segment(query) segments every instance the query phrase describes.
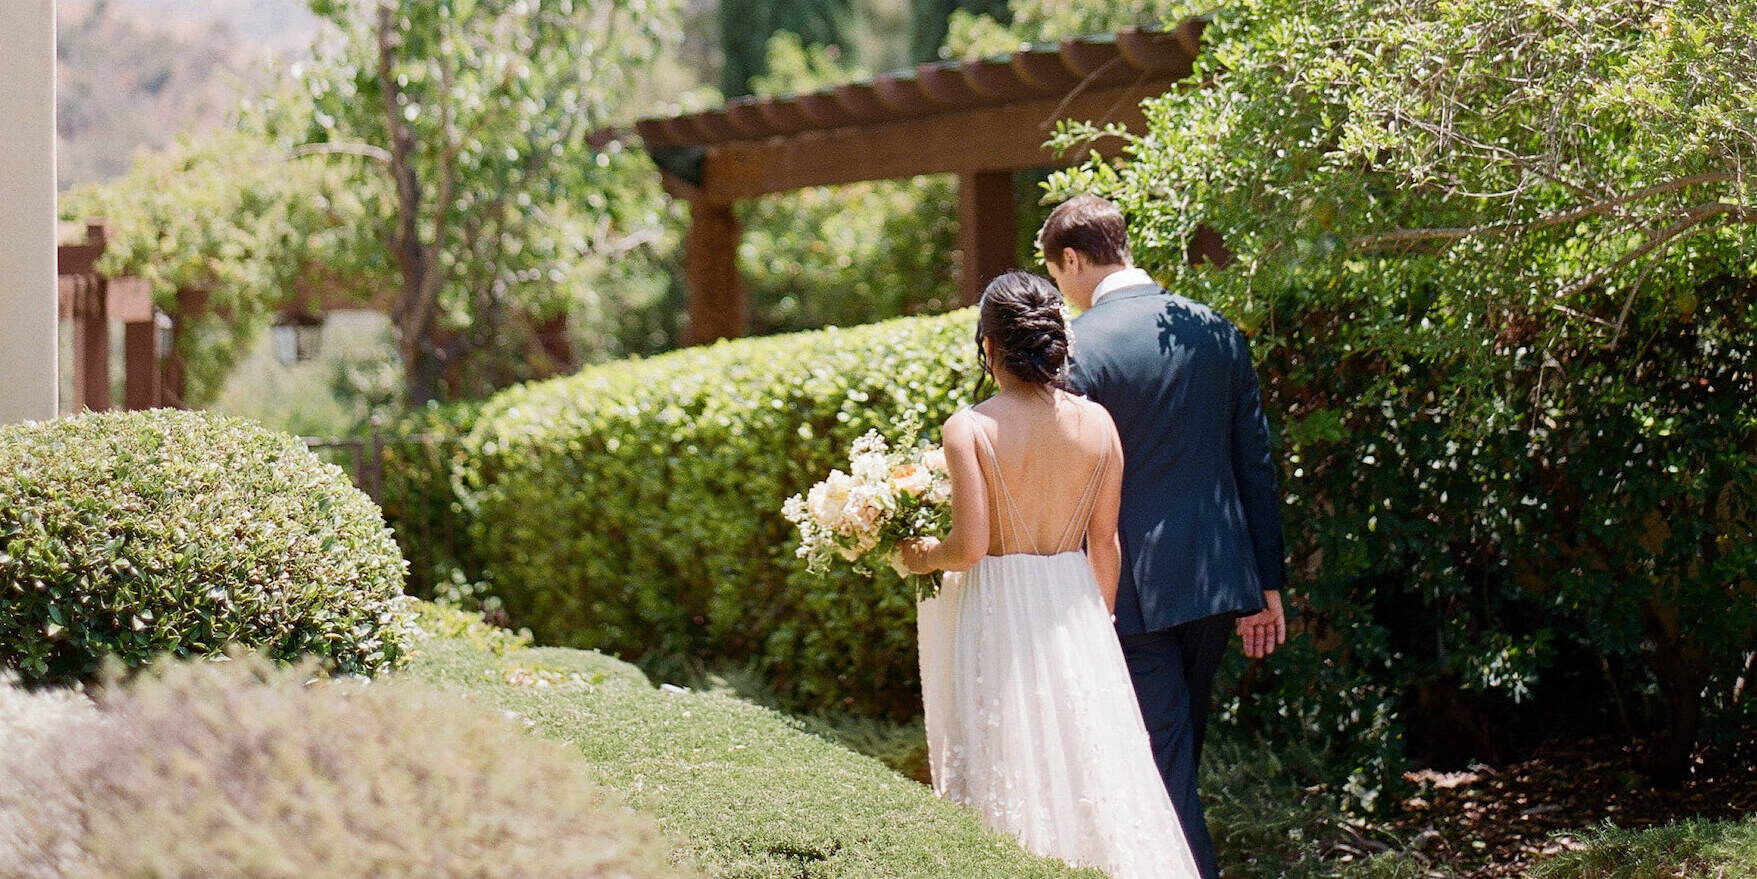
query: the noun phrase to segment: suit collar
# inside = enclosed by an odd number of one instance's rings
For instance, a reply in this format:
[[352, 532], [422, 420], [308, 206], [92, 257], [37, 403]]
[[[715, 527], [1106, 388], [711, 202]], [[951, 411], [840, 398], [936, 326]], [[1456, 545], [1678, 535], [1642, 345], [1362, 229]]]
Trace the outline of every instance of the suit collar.
[[1108, 292], [1086, 312], [1088, 313], [1113, 302], [1117, 302], [1155, 295], [1160, 295], [1164, 293], [1164, 289], [1156, 283], [1146, 283], [1117, 288]]
[[1111, 273], [1100, 280], [1092, 294], [1091, 301], [1095, 305], [1113, 292], [1135, 286], [1154, 284], [1153, 278], [1145, 271], [1137, 267], [1129, 266]]

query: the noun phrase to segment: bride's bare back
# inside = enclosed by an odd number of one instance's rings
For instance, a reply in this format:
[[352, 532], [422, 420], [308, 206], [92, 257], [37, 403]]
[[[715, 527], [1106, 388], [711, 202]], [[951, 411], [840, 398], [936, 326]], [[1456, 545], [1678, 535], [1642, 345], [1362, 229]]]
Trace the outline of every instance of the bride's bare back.
[[1106, 489], [1120, 490], [1121, 457], [1108, 413], [1098, 404], [1062, 391], [1029, 396], [1001, 395], [984, 402], [969, 413], [976, 436], [989, 527], [988, 554], [1030, 553], [1048, 555], [1079, 550], [1097, 508], [1108, 506], [1113, 525], [1116, 503], [1104, 504]]

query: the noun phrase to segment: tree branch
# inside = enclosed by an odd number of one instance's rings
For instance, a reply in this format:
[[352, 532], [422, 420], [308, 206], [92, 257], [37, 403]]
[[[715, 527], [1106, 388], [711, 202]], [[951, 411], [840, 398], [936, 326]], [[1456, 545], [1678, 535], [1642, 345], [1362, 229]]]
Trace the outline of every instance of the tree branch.
[[1681, 219], [1611, 263], [1603, 266], [1558, 292], [1557, 298], [1565, 298], [1601, 282], [1612, 274], [1658, 249], [1669, 246], [1677, 239], [1705, 231], [1700, 225], [1712, 217], [1725, 215], [1732, 217], [1732, 222], [1757, 222], [1757, 207], [1718, 202], [1699, 205], [1684, 212]]
[[1598, 202], [1528, 221], [1500, 221], [1464, 227], [1439, 227], [1402, 230], [1357, 237], [1349, 242], [1350, 248], [1371, 249], [1388, 244], [1401, 244], [1435, 240], [1457, 240], [1484, 234], [1501, 234], [1525, 231], [1576, 221], [1591, 216], [1607, 214], [1617, 208], [1645, 198], [1703, 184], [1735, 181], [1741, 177], [1740, 172], [1713, 172], [1686, 177], [1642, 188], [1615, 198]]
[[367, 158], [381, 163], [392, 164], [392, 156], [391, 152], [375, 145], [360, 143], [335, 143], [323, 142], [303, 144], [292, 149], [288, 154], [288, 158], [298, 158], [316, 155], [351, 155]]

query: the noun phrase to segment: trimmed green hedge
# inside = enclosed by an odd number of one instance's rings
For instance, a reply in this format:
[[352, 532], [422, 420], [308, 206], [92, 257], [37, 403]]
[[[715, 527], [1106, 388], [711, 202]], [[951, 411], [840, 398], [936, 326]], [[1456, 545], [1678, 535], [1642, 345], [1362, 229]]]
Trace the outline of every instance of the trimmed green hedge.
[[0, 663], [33, 684], [91, 678], [106, 655], [136, 667], [162, 651], [183, 655], [218, 653], [234, 642], [286, 659], [314, 653], [346, 672], [370, 673], [397, 663], [403, 650], [402, 558], [376, 507], [337, 468], [322, 463], [296, 440], [242, 420], [192, 412], [105, 413], [0, 427]]
[[457, 403], [419, 408], [387, 426], [383, 435], [380, 501], [384, 515], [408, 561], [407, 593], [417, 596], [464, 603], [473, 598], [473, 584], [465, 572], [481, 568], [474, 555], [454, 477], [467, 461], [462, 440], [474, 428], [481, 406], [470, 403]]
[[762, 672], [799, 705], [904, 717], [919, 713], [913, 603], [851, 571], [812, 575], [795, 556], [796, 536], [779, 511], [784, 499], [845, 462], [850, 442], [872, 427], [893, 428], [908, 410], [934, 426], [970, 400], [976, 374], [972, 355], [973, 311], [943, 316], [897, 320], [864, 327], [745, 340], [587, 369], [572, 377], [517, 388], [492, 398], [466, 442], [459, 509], [469, 517], [476, 572], [515, 626], [529, 626], [542, 643], [605, 649], [633, 659], [654, 651], [713, 662], [762, 657]]

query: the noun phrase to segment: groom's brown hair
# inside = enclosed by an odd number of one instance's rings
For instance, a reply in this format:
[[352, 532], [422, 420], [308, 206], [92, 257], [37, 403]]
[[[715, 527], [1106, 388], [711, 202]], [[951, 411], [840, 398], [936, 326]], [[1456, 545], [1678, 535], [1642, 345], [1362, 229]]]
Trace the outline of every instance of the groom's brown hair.
[[1125, 265], [1131, 262], [1125, 222], [1119, 208], [1107, 199], [1092, 195], [1078, 195], [1056, 206], [1049, 214], [1038, 236], [1038, 245], [1045, 258], [1060, 268], [1064, 249], [1073, 247], [1094, 263], [1101, 265]]

